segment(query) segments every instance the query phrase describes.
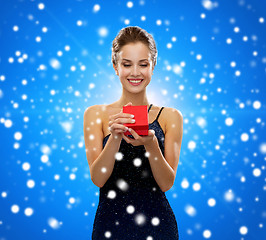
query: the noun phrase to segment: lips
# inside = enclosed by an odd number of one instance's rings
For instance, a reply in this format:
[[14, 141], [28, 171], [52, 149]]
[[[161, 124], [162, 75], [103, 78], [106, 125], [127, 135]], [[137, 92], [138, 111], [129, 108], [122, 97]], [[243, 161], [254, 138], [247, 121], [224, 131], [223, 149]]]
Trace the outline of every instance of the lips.
[[142, 79], [127, 79], [130, 80], [136, 80], [134, 81], [144, 80]]
[[[129, 83], [134, 86], [137, 86], [141, 84], [144, 79], [128, 79]], [[138, 81], [140, 82], [133, 82], [129, 80], [133, 80]]]

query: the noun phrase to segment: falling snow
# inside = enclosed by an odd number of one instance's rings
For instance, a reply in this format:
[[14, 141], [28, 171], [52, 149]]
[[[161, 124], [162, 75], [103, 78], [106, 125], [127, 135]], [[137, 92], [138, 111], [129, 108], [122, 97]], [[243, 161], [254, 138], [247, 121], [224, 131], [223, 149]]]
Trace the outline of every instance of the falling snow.
[[[243, 0], [234, 2], [211, 0], [202, 0], [198, 2], [138, 1], [88, 3], [78, 0], [61, 6], [60, 11], [55, 3], [28, 1], [15, 1], [0, 9], [2, 21], [0, 61], [1, 140], [0, 229], [2, 239], [16, 239], [18, 235], [28, 239], [58, 239], [58, 234], [74, 239], [78, 231], [81, 237], [88, 239], [92, 231], [92, 225], [99, 201], [100, 193], [96, 183], [92, 181], [90, 161], [102, 151], [101, 137], [89, 133], [88, 140], [92, 147], [89, 152], [85, 151], [83, 127], [83, 115], [86, 108], [92, 105], [109, 104], [119, 99], [122, 89], [120, 80], [115, 74], [111, 60], [111, 47], [113, 39], [121, 28], [132, 25], [142, 27], [153, 35], [159, 50], [157, 62], [147, 93], [149, 101], [155, 105], [179, 109], [183, 116], [183, 139], [174, 184], [165, 194], [175, 214], [180, 234], [185, 239], [247, 239], [252, 238], [262, 239], [265, 235], [265, 169], [266, 153], [265, 130], [265, 77], [266, 73], [265, 34], [265, 14], [266, 4]], [[144, 182], [143, 187], [149, 189], [149, 194], [158, 194], [160, 186], [149, 186], [148, 182], [154, 174], [146, 169], [150, 153], [146, 151], [141, 159], [133, 150], [131, 162], [123, 151], [118, 151], [110, 158], [116, 166], [121, 166]], [[166, 221], [157, 215], [151, 216], [140, 210], [140, 206], [154, 208], [154, 203], [145, 203], [145, 194], [139, 194], [137, 202], [123, 202], [120, 207], [125, 215], [130, 218], [134, 227], [141, 229], [149, 226], [159, 230]], [[115, 211], [117, 202], [137, 187], [125, 176], [119, 176], [103, 197], [108, 201], [110, 212]], [[175, 152], [170, 148], [163, 154], [169, 158], [168, 169], [172, 167], [179, 144], [174, 144]], [[100, 175], [112, 178], [109, 162], [104, 165], [98, 165]], [[95, 122], [91, 121], [89, 125], [91, 129], [102, 126], [103, 120], [99, 111]], [[102, 239], [111, 239], [115, 237], [111, 227], [102, 230]], [[162, 138], [169, 147], [176, 134]], [[118, 213], [113, 225], [118, 228], [123, 224]], [[177, 123], [166, 127], [169, 134], [178, 128]], [[157, 236], [147, 232], [145, 240], [155, 240]], [[156, 157], [154, 163], [162, 158]]]

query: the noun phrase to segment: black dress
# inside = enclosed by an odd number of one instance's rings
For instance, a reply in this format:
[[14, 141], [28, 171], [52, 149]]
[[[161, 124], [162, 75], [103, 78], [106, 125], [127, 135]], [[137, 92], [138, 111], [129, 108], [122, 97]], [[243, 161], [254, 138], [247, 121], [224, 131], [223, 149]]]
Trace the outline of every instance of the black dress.
[[[105, 239], [120, 240], [175, 240], [179, 239], [178, 226], [172, 209], [164, 193], [158, 185], [153, 176], [148, 157], [145, 156], [145, 149], [143, 145], [139, 146], [133, 146], [122, 139], [119, 150], [120, 154], [116, 158], [114, 168], [112, 174], [100, 190], [99, 202], [93, 225], [92, 240], [101, 240]], [[159, 116], [164, 107], [162, 107], [159, 112], [156, 119], [149, 125], [149, 129], [154, 129], [163, 155], [164, 155], [164, 133], [158, 121]], [[103, 139], [103, 146], [104, 148], [110, 134]], [[152, 105], [151, 103], [148, 110], [149, 111]]]

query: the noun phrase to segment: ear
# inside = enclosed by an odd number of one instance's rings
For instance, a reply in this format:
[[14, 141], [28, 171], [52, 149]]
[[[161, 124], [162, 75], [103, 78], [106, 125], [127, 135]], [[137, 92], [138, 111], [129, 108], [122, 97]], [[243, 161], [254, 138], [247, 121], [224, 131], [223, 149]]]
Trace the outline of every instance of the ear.
[[118, 75], [118, 71], [114, 63], [113, 65], [114, 70], [115, 68], [116, 75]]

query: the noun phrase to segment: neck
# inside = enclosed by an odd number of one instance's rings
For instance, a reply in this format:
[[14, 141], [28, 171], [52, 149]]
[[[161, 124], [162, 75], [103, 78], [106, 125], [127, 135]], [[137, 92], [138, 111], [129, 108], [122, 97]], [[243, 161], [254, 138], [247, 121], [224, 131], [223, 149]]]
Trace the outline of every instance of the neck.
[[127, 91], [123, 89], [123, 92], [121, 97], [117, 102], [118, 105], [122, 107], [123, 106], [130, 102], [132, 103], [132, 106], [146, 105], [148, 106], [151, 104], [148, 101], [146, 94], [146, 88], [144, 91], [137, 93], [132, 93]]

